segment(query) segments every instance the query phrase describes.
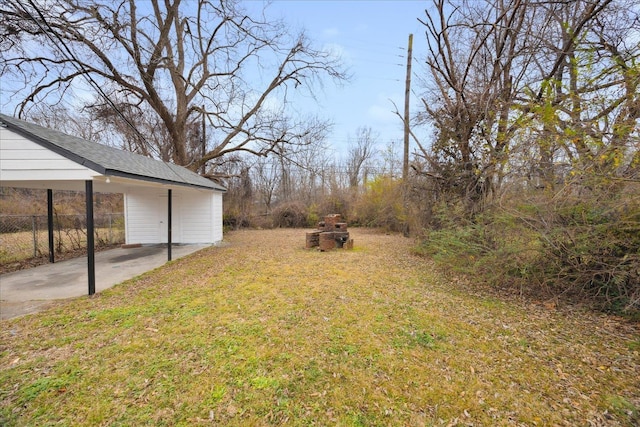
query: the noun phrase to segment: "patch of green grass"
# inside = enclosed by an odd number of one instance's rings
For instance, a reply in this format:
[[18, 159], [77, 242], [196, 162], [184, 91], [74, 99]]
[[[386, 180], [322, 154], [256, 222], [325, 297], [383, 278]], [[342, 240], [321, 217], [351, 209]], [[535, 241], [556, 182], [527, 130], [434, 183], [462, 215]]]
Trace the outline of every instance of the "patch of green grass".
[[483, 425], [549, 425], [597, 423], [610, 417], [620, 425], [634, 425], [640, 392], [637, 377], [637, 336], [617, 331], [608, 335], [600, 317], [574, 313], [568, 316], [534, 307], [524, 307], [470, 290], [466, 284], [440, 277], [430, 262], [410, 255], [411, 240], [396, 236], [360, 231], [353, 234], [361, 251], [322, 252], [303, 250], [304, 233], [294, 230], [232, 233], [228, 247], [209, 249], [176, 261], [91, 298], [69, 300], [43, 313], [5, 322], [0, 329], [0, 423], [7, 426], [60, 425], [326, 425], [361, 426], [466, 424]]
[[640, 351], [640, 338], [638, 338], [634, 340], [628, 342], [627, 346], [629, 350], [634, 351]]
[[630, 425], [636, 425], [640, 424], [640, 406], [632, 402], [623, 396], [616, 395], [606, 396], [606, 401], [611, 411], [620, 418], [630, 423]]
[[257, 389], [278, 388], [279, 383], [277, 379], [270, 377], [261, 376], [257, 376], [250, 380], [251, 385]]
[[44, 377], [38, 379], [21, 389], [20, 397], [20, 401], [22, 404], [26, 404], [34, 400], [44, 393], [57, 393], [64, 389], [69, 383], [66, 379], [54, 377]]
[[417, 346], [428, 349], [435, 349], [438, 341], [444, 338], [443, 336], [438, 336], [422, 330], [408, 330], [402, 329], [397, 334], [393, 341], [395, 348], [413, 348]]

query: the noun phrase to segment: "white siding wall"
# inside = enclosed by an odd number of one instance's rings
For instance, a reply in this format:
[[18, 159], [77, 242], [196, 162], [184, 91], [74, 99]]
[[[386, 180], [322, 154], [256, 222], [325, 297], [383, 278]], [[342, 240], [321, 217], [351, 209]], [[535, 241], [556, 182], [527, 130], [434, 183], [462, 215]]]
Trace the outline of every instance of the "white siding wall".
[[8, 129], [0, 127], [0, 168], [2, 172], [0, 179], [8, 181], [35, 181], [44, 179], [51, 180], [89, 180], [98, 173], [79, 164], [65, 158], [35, 143]]
[[223, 238], [223, 194], [219, 192], [214, 192], [211, 197], [212, 209], [212, 233], [213, 231], [212, 241], [215, 243], [222, 242]]
[[[222, 241], [222, 194], [218, 192], [173, 189], [172, 194], [172, 243], [202, 243], [209, 244]], [[125, 213], [126, 239], [127, 243], [140, 243], [144, 244], [167, 243], [167, 190], [148, 190], [143, 192], [129, 192], [125, 194]]]
[[184, 194], [180, 201], [179, 210], [181, 214], [181, 228], [183, 241], [186, 243], [212, 243], [212, 208], [210, 192], [195, 192]]
[[166, 216], [166, 205], [161, 204], [162, 200], [158, 191], [149, 189], [143, 193], [137, 192], [129, 192], [124, 195], [125, 207], [125, 223], [126, 243], [133, 243], [152, 244], [161, 243], [160, 223]]
[[204, 191], [183, 193], [180, 202], [181, 224], [182, 238], [184, 243], [214, 243], [222, 241], [223, 237], [222, 230], [222, 194], [218, 192]]

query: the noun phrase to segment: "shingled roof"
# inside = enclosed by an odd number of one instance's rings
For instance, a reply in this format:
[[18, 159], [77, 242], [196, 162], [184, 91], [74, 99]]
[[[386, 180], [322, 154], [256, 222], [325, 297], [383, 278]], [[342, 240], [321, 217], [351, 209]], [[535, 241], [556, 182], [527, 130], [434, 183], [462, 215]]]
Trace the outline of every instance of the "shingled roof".
[[227, 191], [224, 187], [181, 166], [153, 159], [140, 155], [93, 142], [8, 116], [0, 113], [0, 122], [7, 128], [52, 151], [68, 159], [106, 176], [117, 176], [134, 179], [177, 185], [204, 188], [222, 191]]

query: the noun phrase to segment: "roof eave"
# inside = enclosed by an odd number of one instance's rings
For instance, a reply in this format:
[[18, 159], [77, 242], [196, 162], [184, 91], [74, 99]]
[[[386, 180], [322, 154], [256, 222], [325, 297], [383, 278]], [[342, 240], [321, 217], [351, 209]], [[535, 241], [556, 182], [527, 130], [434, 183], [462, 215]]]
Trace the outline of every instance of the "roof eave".
[[116, 176], [131, 179], [170, 185], [203, 189], [225, 193], [228, 191], [224, 188], [217, 188], [217, 186], [200, 185], [193, 183], [179, 181], [175, 181], [143, 175], [135, 174], [114, 169], [108, 169], [104, 166], [66, 149], [47, 139], [19, 126], [7, 121], [2, 121], [6, 128], [30, 140], [47, 149], [72, 161], [88, 168], [104, 176]]
[[217, 191], [221, 192], [226, 193], [227, 189], [221, 189], [209, 186], [193, 184], [185, 182], [174, 181], [158, 178], [141, 175], [134, 174], [113, 169], [106, 169], [103, 175], [108, 176], [113, 176], [136, 180], [143, 181], [152, 182], [161, 184], [204, 189], [212, 191]]
[[43, 147], [72, 161], [88, 168], [100, 174], [104, 175], [106, 171], [105, 167], [89, 160], [79, 155], [61, 147], [56, 144], [49, 141], [42, 137], [22, 128], [19, 126], [15, 126], [11, 123], [3, 122], [6, 126], [6, 128], [34, 142]]

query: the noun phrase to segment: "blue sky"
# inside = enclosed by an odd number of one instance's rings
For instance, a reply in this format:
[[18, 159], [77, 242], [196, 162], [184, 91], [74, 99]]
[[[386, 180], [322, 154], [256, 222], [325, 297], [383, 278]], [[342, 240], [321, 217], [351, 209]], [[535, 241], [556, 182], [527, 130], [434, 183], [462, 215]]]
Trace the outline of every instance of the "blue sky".
[[[403, 138], [402, 123], [392, 112], [393, 108], [392, 99], [403, 112], [405, 87], [407, 46], [409, 34], [413, 32], [413, 89], [418, 90], [415, 74], [421, 72], [424, 61], [425, 43], [424, 28], [416, 19], [425, 17], [424, 11], [430, 3], [426, 1], [384, 1], [274, 0], [267, 10], [268, 15], [282, 18], [294, 28], [304, 28], [309, 38], [319, 46], [333, 46], [340, 50], [352, 76], [351, 81], [338, 88], [328, 83], [322, 92], [317, 94], [317, 101], [309, 100], [303, 108], [310, 110], [334, 122], [334, 129], [328, 141], [341, 153], [350, 139], [355, 139], [357, 127], [369, 127], [379, 135], [378, 141], [381, 149], [393, 140], [400, 144]], [[412, 99], [412, 109], [418, 104], [415, 95]]]

